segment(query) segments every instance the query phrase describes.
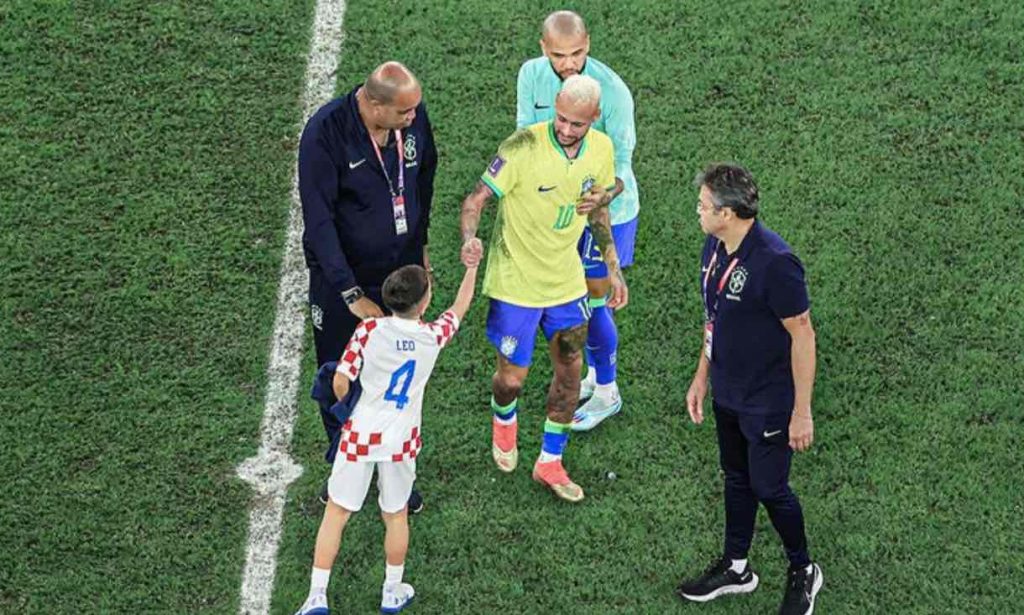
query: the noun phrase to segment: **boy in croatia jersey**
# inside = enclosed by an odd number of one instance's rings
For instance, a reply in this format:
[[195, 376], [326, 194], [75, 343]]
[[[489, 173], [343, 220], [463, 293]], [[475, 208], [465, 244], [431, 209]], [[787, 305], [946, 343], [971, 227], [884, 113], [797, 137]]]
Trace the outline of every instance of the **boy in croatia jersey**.
[[441, 350], [452, 339], [472, 300], [478, 267], [467, 267], [454, 304], [435, 321], [427, 324], [420, 319], [430, 304], [432, 293], [428, 273], [418, 265], [406, 265], [389, 275], [382, 285], [383, 300], [394, 316], [364, 319], [355, 331], [339, 362], [332, 386], [338, 399], [342, 399], [352, 390], [357, 397], [350, 419], [344, 424], [328, 487], [329, 498], [317, 536], [309, 597], [296, 615], [328, 615], [326, 593], [330, 571], [339, 550], [343, 530], [351, 514], [360, 511], [376, 468], [380, 510], [386, 527], [385, 542], [386, 567], [381, 604], [382, 613], [398, 613], [414, 599], [413, 587], [401, 581], [409, 538], [406, 506], [416, 474], [416, 457], [422, 446], [421, 421], [424, 389]]

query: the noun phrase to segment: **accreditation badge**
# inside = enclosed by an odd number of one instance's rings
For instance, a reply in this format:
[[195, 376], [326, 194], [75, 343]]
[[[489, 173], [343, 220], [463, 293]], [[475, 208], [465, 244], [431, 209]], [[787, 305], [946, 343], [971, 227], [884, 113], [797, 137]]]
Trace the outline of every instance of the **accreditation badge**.
[[404, 195], [398, 195], [393, 197], [393, 209], [396, 233], [398, 235], [405, 235], [408, 231], [408, 224], [406, 214]]
[[713, 322], [707, 321], [705, 325], [704, 346], [704, 353], [706, 358], [710, 362], [712, 358], [713, 330]]

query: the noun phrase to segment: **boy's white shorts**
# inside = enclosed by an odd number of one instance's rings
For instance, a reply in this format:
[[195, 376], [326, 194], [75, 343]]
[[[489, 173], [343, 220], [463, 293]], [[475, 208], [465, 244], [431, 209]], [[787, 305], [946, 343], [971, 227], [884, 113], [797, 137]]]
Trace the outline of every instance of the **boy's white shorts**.
[[377, 484], [379, 493], [378, 504], [383, 513], [399, 513], [407, 504], [416, 476], [416, 459], [408, 459], [398, 462], [387, 461], [371, 462], [350, 462], [340, 455], [335, 459], [328, 485], [329, 498], [335, 503], [350, 512], [356, 512], [361, 509], [366, 497], [375, 467], [378, 475]]

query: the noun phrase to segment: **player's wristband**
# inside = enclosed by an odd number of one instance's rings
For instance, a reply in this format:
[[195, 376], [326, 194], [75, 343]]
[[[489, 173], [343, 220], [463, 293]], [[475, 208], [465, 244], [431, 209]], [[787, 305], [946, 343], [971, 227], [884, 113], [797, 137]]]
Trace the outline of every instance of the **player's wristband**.
[[346, 305], [349, 307], [365, 295], [364, 291], [358, 286], [353, 287], [342, 292], [342, 298]]

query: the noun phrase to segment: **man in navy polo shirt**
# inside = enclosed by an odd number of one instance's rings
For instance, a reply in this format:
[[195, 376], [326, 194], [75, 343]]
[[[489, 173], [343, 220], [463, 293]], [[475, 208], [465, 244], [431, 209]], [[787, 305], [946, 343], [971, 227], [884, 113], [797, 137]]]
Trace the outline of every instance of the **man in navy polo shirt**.
[[697, 211], [707, 237], [702, 255], [700, 280], [705, 311], [704, 343], [697, 368], [686, 397], [689, 415], [696, 425], [703, 422], [703, 402], [710, 377], [721, 466], [725, 475], [726, 526], [724, 552], [701, 576], [683, 582], [676, 591], [680, 597], [701, 603], [725, 594], [752, 592], [759, 579], [747, 563], [758, 503], [765, 505], [791, 564], [780, 614], [810, 614], [823, 581], [821, 568], [809, 558], [802, 509], [788, 482], [792, 452], [808, 450], [813, 440], [811, 400], [815, 369], [815, 337], [809, 314], [809, 302], [802, 264], [782, 238], [758, 221], [758, 189], [750, 172], [739, 166], [715, 164], [698, 174], [695, 184], [701, 189]]
[[[388, 274], [407, 264], [422, 265], [431, 273], [428, 252], [428, 227], [437, 157], [432, 130], [422, 99], [421, 85], [411, 71], [399, 62], [387, 62], [375, 69], [361, 86], [320, 108], [303, 128], [298, 154], [299, 186], [304, 223], [303, 246], [309, 273], [309, 304], [318, 365], [338, 360], [361, 319], [384, 315], [381, 287]], [[320, 412], [329, 441], [340, 427], [334, 415]], [[409, 512], [417, 512], [422, 504], [414, 489]]]

